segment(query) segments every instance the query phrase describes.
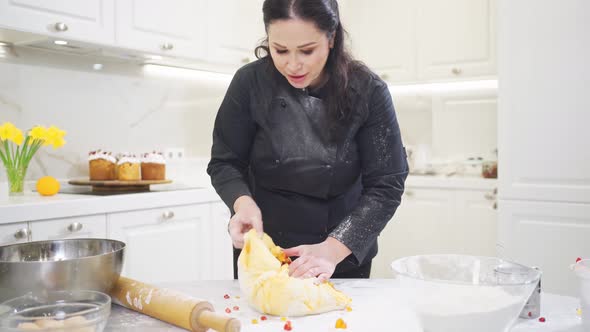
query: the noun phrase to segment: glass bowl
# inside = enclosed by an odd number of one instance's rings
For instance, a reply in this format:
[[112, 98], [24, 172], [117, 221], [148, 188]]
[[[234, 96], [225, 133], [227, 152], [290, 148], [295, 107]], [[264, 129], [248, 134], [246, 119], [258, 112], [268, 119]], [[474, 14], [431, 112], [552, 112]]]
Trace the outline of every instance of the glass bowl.
[[80, 291], [53, 291], [36, 294], [31, 293], [7, 301], [0, 304], [0, 331], [12, 332], [34, 330], [38, 331], [65, 332], [102, 332], [106, 325], [111, 309], [111, 298], [106, 294], [94, 291], [78, 290]]
[[433, 332], [506, 332], [517, 319], [525, 304], [532, 293], [541, 276], [541, 271], [497, 258], [460, 255], [423, 255], [402, 258], [394, 261], [391, 265], [395, 278], [399, 281], [402, 291], [424, 331]]
[[584, 327], [586, 331], [590, 330], [590, 259], [585, 259], [577, 262], [573, 265], [571, 267], [578, 279], [579, 296], [581, 304], [582, 316], [582, 322]]

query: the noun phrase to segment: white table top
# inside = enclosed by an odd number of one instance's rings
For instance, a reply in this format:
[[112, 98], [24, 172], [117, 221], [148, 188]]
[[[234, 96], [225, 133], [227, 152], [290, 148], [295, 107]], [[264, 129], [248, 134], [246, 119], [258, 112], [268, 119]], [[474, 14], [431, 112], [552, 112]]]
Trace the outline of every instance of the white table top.
[[[352, 311], [348, 312], [344, 311], [332, 312], [313, 316], [290, 318], [294, 331], [361, 331], [365, 332], [382, 331], [421, 332], [413, 316], [404, 303], [396, 299], [396, 287], [393, 280], [389, 279], [341, 279], [332, 280], [338, 289], [343, 291], [353, 299]], [[206, 281], [159, 285], [210, 301], [218, 312], [224, 312], [225, 308], [239, 306], [239, 310], [228, 314], [241, 320], [243, 332], [283, 331], [284, 323], [277, 317], [268, 316], [269, 320], [261, 321], [260, 314], [248, 306], [240, 291], [237, 281]], [[542, 298], [542, 315], [547, 320], [543, 323], [536, 320], [519, 320], [510, 332], [582, 332], [581, 320], [576, 311], [580, 302], [575, 298], [543, 293]], [[171, 325], [113, 304], [111, 316], [105, 331], [185, 331]], [[338, 330], [334, 328], [337, 318], [342, 318], [349, 327], [345, 330]], [[258, 324], [252, 324], [253, 318], [258, 318]], [[224, 294], [229, 294], [232, 298], [224, 299]]]

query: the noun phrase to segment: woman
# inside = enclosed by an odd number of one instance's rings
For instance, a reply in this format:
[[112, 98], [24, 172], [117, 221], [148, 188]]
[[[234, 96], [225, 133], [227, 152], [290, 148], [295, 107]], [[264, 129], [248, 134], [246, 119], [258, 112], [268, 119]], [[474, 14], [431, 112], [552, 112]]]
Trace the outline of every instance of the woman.
[[[267, 38], [257, 49], [258, 60], [239, 69], [233, 79], [218, 112], [214, 127], [212, 155], [208, 170], [213, 186], [232, 212], [228, 227], [235, 249], [243, 247], [243, 234], [252, 228], [266, 232], [289, 256], [298, 257], [290, 266], [290, 274], [295, 277], [342, 278], [369, 278], [372, 258], [377, 254], [377, 237], [399, 206], [408, 167], [391, 98], [386, 84], [362, 64], [354, 61], [344, 47], [344, 30], [339, 19], [338, 3], [334, 0], [266, 0], [262, 6]], [[240, 250], [234, 249], [234, 277], [236, 273], [235, 262]]]

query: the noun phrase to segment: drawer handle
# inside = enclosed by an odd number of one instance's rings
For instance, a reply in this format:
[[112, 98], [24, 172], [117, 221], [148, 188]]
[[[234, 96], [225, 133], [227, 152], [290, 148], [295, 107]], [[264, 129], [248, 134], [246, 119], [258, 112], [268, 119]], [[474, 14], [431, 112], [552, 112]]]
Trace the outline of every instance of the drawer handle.
[[24, 228], [19, 230], [14, 234], [14, 237], [18, 240], [27, 239], [28, 237], [31, 233], [29, 229], [28, 228]]
[[78, 222], [73, 222], [67, 227], [68, 231], [73, 232], [71, 233], [79, 231], [83, 228], [83, 224]]
[[463, 71], [459, 68], [452, 68], [452, 73], [455, 75], [460, 75], [462, 72]]
[[172, 211], [165, 211], [164, 213], [163, 211], [162, 218], [165, 220], [169, 220], [173, 218], [174, 216], [174, 212]]
[[69, 28], [65, 23], [61, 22], [58, 22], [54, 24], [54, 29], [59, 32], [64, 32], [68, 30]]
[[496, 199], [496, 195], [491, 193], [486, 193], [485, 195], [484, 193], [484, 198], [488, 200], [494, 200]]
[[249, 57], [246, 57], [241, 60], [241, 61], [243, 64], [247, 64], [251, 61]]
[[494, 210], [497, 210], [497, 202], [494, 202], [492, 207], [493, 207]]
[[410, 191], [407, 191], [403, 194], [406, 194], [404, 195], [408, 197], [412, 197], [414, 196], [414, 192]]
[[168, 51], [173, 49], [174, 47], [175, 46], [171, 43], [165, 43], [161, 45], [161, 49], [165, 51]]

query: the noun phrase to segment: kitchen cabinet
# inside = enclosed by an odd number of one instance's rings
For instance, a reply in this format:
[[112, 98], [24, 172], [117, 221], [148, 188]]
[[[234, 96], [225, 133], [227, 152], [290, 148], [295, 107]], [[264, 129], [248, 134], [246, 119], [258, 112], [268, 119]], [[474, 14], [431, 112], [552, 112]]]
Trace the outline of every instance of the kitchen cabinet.
[[[69, 0], [50, 1], [34, 0], [0, 0], [0, 27], [10, 29], [41, 34], [56, 38], [70, 39], [105, 44], [113, 44], [115, 36], [114, 29], [114, 0], [89, 0], [85, 1]], [[118, 1], [119, 3], [128, 1]]]
[[490, 76], [496, 74], [496, 49], [495, 0], [448, 0], [444, 1], [432, 0], [420, 0], [415, 3], [418, 7], [416, 14], [416, 33], [418, 72], [418, 80], [443, 80]]
[[550, 291], [575, 295], [576, 284], [568, 267], [578, 257], [590, 257], [590, 152], [586, 145], [590, 140], [590, 132], [587, 127], [590, 122], [588, 87], [590, 48], [585, 31], [590, 31], [590, 2], [579, 0], [558, 3], [529, 0], [518, 1], [500, 0], [498, 8], [499, 26], [498, 81], [499, 107], [498, 111], [499, 211], [499, 240], [503, 256], [531, 266], [539, 266], [543, 271], [543, 287]]
[[569, 268], [575, 261], [577, 257], [590, 257], [590, 204], [564, 203], [533, 201], [499, 200], [499, 236], [501, 248], [501, 256], [507, 259], [538, 267], [543, 271], [543, 287], [546, 291], [560, 294], [577, 295], [577, 277]]
[[448, 1], [426, 0], [413, 1], [391, 0], [382, 0], [358, 1], [349, 0], [344, 2], [342, 17], [344, 26], [350, 33], [352, 54], [365, 63], [385, 80], [392, 82], [415, 82], [460, 80], [494, 76], [496, 72], [495, 39], [495, 0], [454, 0]]
[[199, 204], [176, 206], [170, 206], [153, 209], [107, 214], [107, 221], [108, 237], [127, 243], [125, 261], [122, 274], [128, 277], [150, 283], [203, 280], [213, 278], [231, 278], [231, 269], [226, 268], [232, 261], [231, 248], [216, 252], [223, 246], [217, 241], [222, 238], [220, 229], [222, 224], [214, 226], [211, 219], [211, 205], [207, 203]]
[[372, 0], [359, 2], [354, 0], [345, 2], [341, 9], [343, 25], [349, 32], [352, 51], [356, 57], [363, 61], [379, 74], [383, 79], [391, 81], [412, 81], [416, 79], [415, 34], [415, 25], [414, 21], [416, 8], [412, 1], [398, 0]]
[[144, 51], [150, 54], [184, 57], [188, 58], [201, 59], [205, 58], [205, 35], [207, 26], [203, 23], [209, 15], [206, 11], [205, 0], [171, 0], [167, 1], [149, 0], [128, 0], [126, 1], [116, 1], [116, 44], [121, 47]]
[[495, 196], [492, 190], [476, 189], [469, 190], [429, 188], [408, 188], [402, 198], [402, 203], [391, 220], [381, 234], [379, 238], [379, 252], [373, 261], [371, 277], [376, 278], [385, 278], [392, 277], [390, 265], [393, 260], [407, 256], [426, 254], [462, 254], [486, 256], [495, 256], [496, 250], [496, 213], [494, 205]]
[[0, 245], [7, 245], [25, 242], [27, 242], [29, 238], [30, 234], [30, 230], [27, 222], [19, 222], [21, 223], [0, 224]]
[[236, 68], [255, 60], [254, 50], [261, 40], [265, 39], [266, 34], [263, 21], [262, 10], [263, 0], [227, 0], [223, 1], [207, 1], [208, 39], [208, 46], [209, 50], [208, 61], [213, 63], [230, 66]]
[[75, 238], [106, 238], [106, 215], [101, 214], [97, 215], [83, 216], [55, 219], [31, 221], [29, 224], [31, 232], [31, 241], [38, 241], [62, 239]]
[[209, 263], [209, 274], [203, 279], [210, 280], [226, 280], [233, 279], [233, 249], [231, 238], [228, 233], [228, 223], [231, 217], [230, 212], [226, 205], [221, 201], [219, 201], [210, 203], [211, 213], [211, 218], [210, 222], [212, 235], [210, 245], [210, 252], [215, 253], [210, 257], [212, 258]]

